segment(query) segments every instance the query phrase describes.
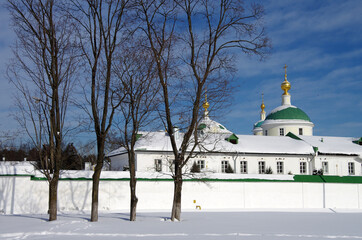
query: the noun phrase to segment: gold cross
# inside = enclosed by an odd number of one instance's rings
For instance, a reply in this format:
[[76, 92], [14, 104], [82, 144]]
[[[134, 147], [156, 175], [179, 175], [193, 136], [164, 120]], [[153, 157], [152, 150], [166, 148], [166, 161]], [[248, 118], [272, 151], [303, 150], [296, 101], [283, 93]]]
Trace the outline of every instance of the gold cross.
[[285, 74], [287, 74], [287, 67], [288, 67], [285, 63], [285, 66], [283, 67], [285, 70]]

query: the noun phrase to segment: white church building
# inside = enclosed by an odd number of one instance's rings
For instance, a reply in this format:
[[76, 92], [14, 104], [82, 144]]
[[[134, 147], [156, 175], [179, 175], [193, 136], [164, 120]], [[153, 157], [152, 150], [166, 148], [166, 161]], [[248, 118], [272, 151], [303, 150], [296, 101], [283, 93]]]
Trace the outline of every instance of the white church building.
[[[276, 174], [280, 175], [291, 174], [295, 175], [304, 174], [308, 175], [317, 174], [346, 176], [350, 175], [362, 176], [362, 138], [342, 137], [313, 136], [313, 129], [314, 125], [306, 113], [297, 107], [291, 104], [291, 96], [289, 92], [291, 85], [287, 79], [287, 74], [285, 65], [285, 77], [281, 87], [283, 91], [281, 106], [277, 107], [266, 116], [264, 101], [261, 106], [261, 119], [254, 124], [253, 135], [239, 135], [231, 132], [222, 124], [210, 119], [208, 112], [209, 105], [206, 99], [203, 105], [205, 110], [203, 118], [199, 122], [197, 130], [202, 142], [195, 154], [191, 158], [185, 171], [189, 171], [195, 162], [198, 166], [201, 172], [216, 173], [230, 172], [230, 166], [233, 173], [244, 174]], [[172, 171], [174, 157], [169, 137], [165, 131], [157, 132], [141, 132], [135, 148], [136, 156], [136, 170], [140, 172], [157, 172], [168, 173]], [[123, 171], [128, 169], [128, 157], [125, 148], [118, 148], [107, 155], [111, 160], [111, 170]], [[182, 132], [177, 132], [176, 141], [182, 141]]]

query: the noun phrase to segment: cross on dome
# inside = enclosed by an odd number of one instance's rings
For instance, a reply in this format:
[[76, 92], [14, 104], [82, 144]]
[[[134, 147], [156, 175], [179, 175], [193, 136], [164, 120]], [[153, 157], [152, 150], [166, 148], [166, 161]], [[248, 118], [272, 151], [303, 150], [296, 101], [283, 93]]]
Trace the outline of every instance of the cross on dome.
[[283, 67], [285, 70], [285, 77], [287, 74], [287, 67], [288, 67], [285, 63], [285, 66]]
[[266, 112], [263, 110], [265, 109], [264, 98], [264, 93], [262, 93], [262, 101], [261, 108], [262, 112]]
[[210, 106], [208, 102], [207, 101], [207, 94], [205, 91], [205, 101], [202, 106], [203, 107], [205, 111], [204, 110], [204, 115], [205, 117], [208, 116], [208, 110], [207, 110], [209, 107]]

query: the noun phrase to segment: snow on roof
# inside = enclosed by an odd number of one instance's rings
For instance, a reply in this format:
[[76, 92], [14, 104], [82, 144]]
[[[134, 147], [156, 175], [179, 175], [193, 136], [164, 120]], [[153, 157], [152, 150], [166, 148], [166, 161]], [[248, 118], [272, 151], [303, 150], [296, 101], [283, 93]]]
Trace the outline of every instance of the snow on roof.
[[[149, 151], [172, 151], [172, 147], [171, 144], [170, 139], [167, 132], [163, 131], [158, 131], [160, 132], [150, 132], [142, 136], [137, 142], [135, 148], [136, 151], [148, 150]], [[176, 141], [177, 145], [179, 146], [181, 142], [179, 137]], [[182, 133], [178, 133], [181, 135], [182, 137]]]
[[244, 135], [237, 135], [239, 138], [239, 143], [237, 144], [238, 152], [253, 153], [270, 153], [291, 154], [312, 154], [313, 150], [310, 145], [288, 137], [282, 136], [266, 136]]
[[225, 126], [211, 119], [207, 116], [203, 117], [199, 124], [198, 130], [200, 130], [205, 133], [212, 133], [216, 134], [220, 133], [227, 134], [232, 134]]
[[125, 153], [126, 153], [126, 149], [123, 147], [121, 147], [112, 151], [107, 154], [106, 153], [106, 157], [110, 157], [118, 155]]
[[353, 143], [354, 138], [348, 137], [338, 137], [318, 136], [297, 136], [314, 147], [318, 147], [318, 151], [319, 153], [328, 154], [337, 154], [354, 155], [358, 155], [362, 157], [362, 146], [361, 146], [357, 144]]
[[279, 111], [289, 108], [297, 108], [296, 106], [287, 104], [286, 105], [282, 105], [277, 107], [271, 111], [271, 112], [267, 115], [272, 114]]
[[[199, 151], [219, 152], [238, 153], [262, 153], [285, 154], [313, 154], [314, 152], [312, 146], [302, 141], [293, 139], [289, 137], [277, 136], [266, 136], [244, 135], [236, 135], [238, 138], [238, 143], [234, 144], [224, 139], [230, 135], [220, 134], [204, 134], [199, 137], [202, 142], [198, 148]], [[172, 151], [172, 148], [169, 137], [165, 132], [150, 132], [140, 138], [137, 142], [135, 147], [136, 151], [151, 151], [168, 152]], [[113, 156], [125, 153], [124, 148], [120, 148], [111, 152], [106, 156]], [[180, 132], [180, 136], [177, 142], [177, 146], [181, 146], [182, 135]]]
[[[157, 132], [142, 132], [142, 136], [140, 137], [136, 143], [135, 148], [136, 151], [143, 151], [141, 150], [150, 151], [172, 151], [172, 148], [169, 136], [168, 135], [165, 131], [159, 131]], [[124, 154], [126, 153], [126, 149], [123, 147], [121, 147], [115, 150], [114, 150], [107, 154], [108, 157], [112, 157], [112, 156]], [[182, 142], [178, 141], [177, 141], [178, 145]], [[182, 135], [181, 132], [180, 135]]]

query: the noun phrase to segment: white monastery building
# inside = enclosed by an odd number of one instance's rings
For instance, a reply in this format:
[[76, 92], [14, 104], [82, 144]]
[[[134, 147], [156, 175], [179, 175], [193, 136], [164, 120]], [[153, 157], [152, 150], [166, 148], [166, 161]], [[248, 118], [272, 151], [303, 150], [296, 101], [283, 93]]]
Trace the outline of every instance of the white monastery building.
[[[210, 119], [208, 112], [209, 105], [206, 98], [203, 106], [205, 110], [204, 114], [198, 125], [198, 137], [203, 140], [184, 171], [190, 171], [194, 163], [198, 165], [201, 172], [216, 173], [230, 172], [246, 174], [275, 174], [282, 175], [291, 174], [295, 175], [302, 174], [317, 174], [345, 176], [350, 175], [362, 175], [362, 138], [313, 136], [313, 129], [314, 125], [306, 113], [297, 107], [291, 104], [291, 96], [288, 92], [292, 86], [287, 79], [287, 66], [285, 66], [285, 77], [281, 87], [283, 91], [282, 98], [282, 105], [276, 108], [266, 115], [264, 101], [261, 105], [261, 119], [254, 124], [253, 135], [239, 135], [231, 132], [223, 125]], [[141, 172], [161, 172], [166, 174], [171, 172], [174, 158], [168, 134], [164, 131], [157, 132], [140, 132], [141, 136], [136, 143], [136, 171]], [[128, 169], [128, 156], [125, 148], [118, 148], [107, 155], [111, 160], [111, 170], [123, 171]], [[176, 131], [176, 140], [180, 142], [182, 138], [182, 132]]]

